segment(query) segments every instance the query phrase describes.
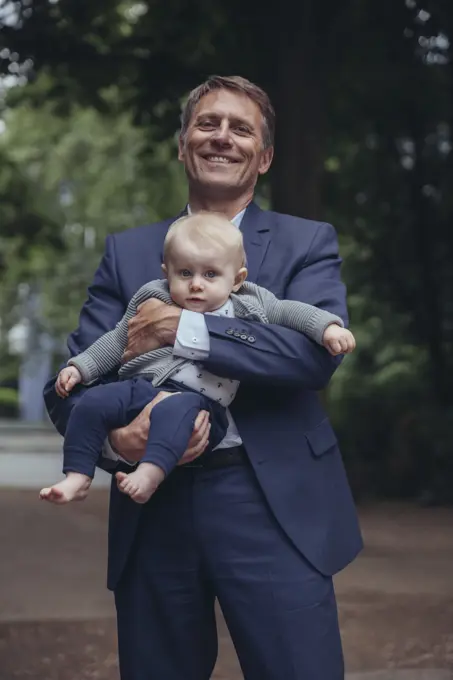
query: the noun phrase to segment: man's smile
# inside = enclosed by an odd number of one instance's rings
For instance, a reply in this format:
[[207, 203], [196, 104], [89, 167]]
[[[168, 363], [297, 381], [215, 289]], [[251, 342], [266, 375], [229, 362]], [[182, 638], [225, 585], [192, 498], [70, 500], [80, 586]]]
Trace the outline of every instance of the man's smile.
[[203, 159], [211, 163], [222, 164], [231, 164], [239, 162], [236, 160], [223, 155], [213, 154], [210, 154], [202, 156]]

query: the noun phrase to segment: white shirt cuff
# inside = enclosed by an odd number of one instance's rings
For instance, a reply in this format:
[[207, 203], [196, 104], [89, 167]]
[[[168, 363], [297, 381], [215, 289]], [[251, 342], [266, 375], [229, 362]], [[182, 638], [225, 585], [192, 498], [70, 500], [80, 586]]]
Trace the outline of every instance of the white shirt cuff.
[[115, 452], [110, 443], [108, 438], [104, 441], [104, 445], [102, 451], [102, 455], [103, 457], [116, 462], [122, 462], [126, 464], [131, 466], [135, 466], [135, 463], [131, 463]]
[[202, 361], [209, 357], [210, 343], [209, 332], [207, 328], [203, 314], [186, 310], [182, 310], [173, 351], [174, 355], [188, 359], [198, 361]]

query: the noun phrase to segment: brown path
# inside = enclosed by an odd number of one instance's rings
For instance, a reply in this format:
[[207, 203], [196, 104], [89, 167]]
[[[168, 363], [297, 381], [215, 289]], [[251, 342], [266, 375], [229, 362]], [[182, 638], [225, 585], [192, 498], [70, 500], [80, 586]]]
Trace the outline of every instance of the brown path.
[[[87, 502], [64, 508], [54, 508], [37, 501], [35, 491], [0, 490], [0, 547], [0, 680], [28, 679], [45, 680], [117, 680], [114, 614], [111, 596], [104, 588], [107, 497], [105, 491], [94, 491]], [[360, 680], [356, 673], [366, 671], [412, 669], [412, 674], [359, 675], [370, 680], [443, 680], [451, 675], [420, 675], [422, 669], [440, 669], [453, 671], [453, 510], [434, 509], [424, 510], [402, 505], [381, 505], [361, 509], [361, 516], [367, 547], [361, 557], [336, 579], [347, 667], [352, 680]], [[242, 679], [224, 623], [219, 615], [220, 653], [215, 680], [238, 680]]]

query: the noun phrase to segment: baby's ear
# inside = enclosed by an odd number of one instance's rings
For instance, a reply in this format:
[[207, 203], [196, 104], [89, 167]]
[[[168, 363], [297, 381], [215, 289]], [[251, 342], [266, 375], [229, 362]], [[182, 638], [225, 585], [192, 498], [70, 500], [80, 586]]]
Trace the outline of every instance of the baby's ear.
[[235, 282], [233, 288], [233, 292], [237, 292], [240, 289], [244, 282], [247, 276], [248, 272], [246, 268], [242, 267], [237, 273], [235, 278]]
[[166, 266], [163, 262], [161, 266], [164, 276], [167, 277], [168, 275], [168, 271]]

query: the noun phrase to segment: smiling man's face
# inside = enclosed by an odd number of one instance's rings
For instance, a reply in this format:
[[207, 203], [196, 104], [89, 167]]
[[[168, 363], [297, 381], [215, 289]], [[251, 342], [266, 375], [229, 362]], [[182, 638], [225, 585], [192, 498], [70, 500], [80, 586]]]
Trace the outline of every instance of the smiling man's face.
[[263, 149], [263, 117], [257, 104], [245, 94], [225, 89], [218, 89], [204, 96], [195, 108], [186, 133], [179, 143], [179, 159], [184, 163], [190, 189], [205, 196], [222, 197], [252, 194], [259, 175], [268, 171], [272, 158], [274, 148]]

